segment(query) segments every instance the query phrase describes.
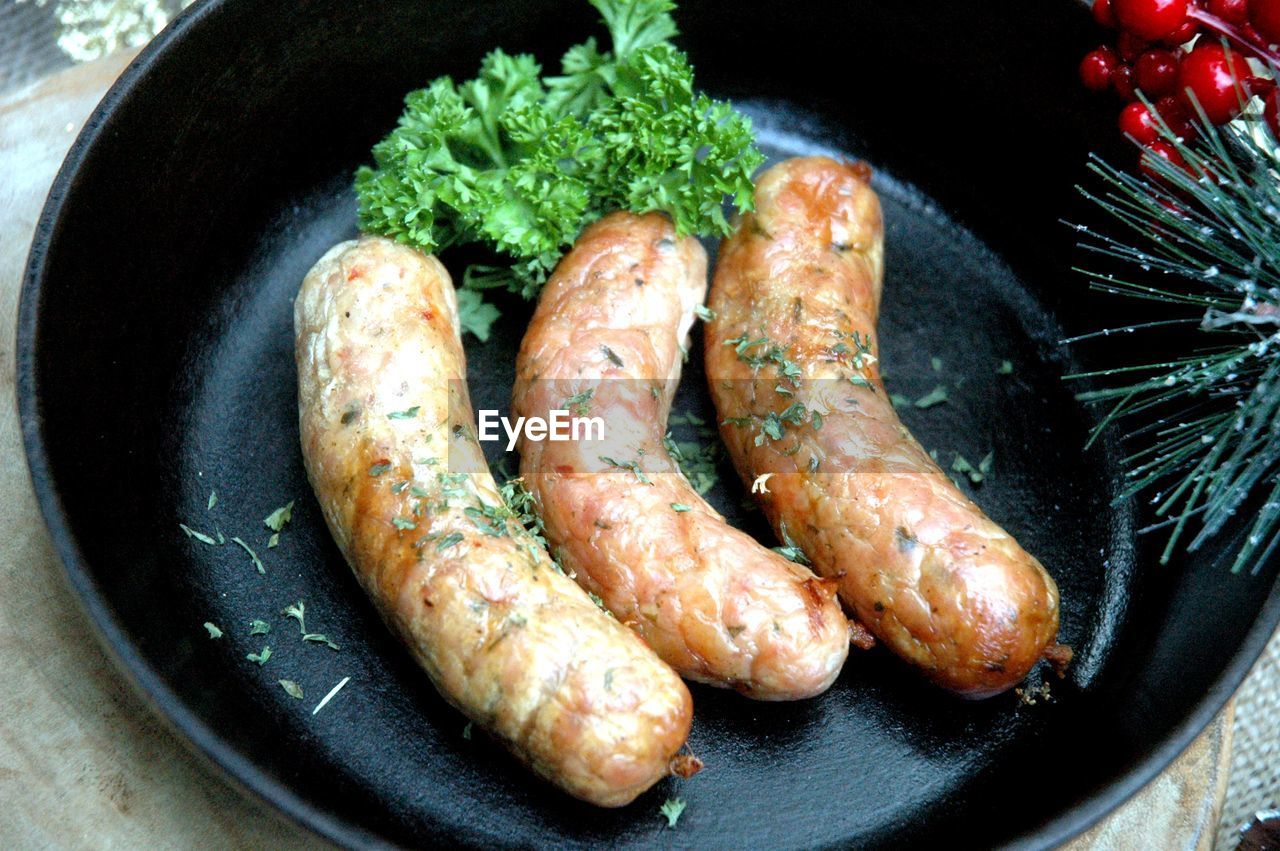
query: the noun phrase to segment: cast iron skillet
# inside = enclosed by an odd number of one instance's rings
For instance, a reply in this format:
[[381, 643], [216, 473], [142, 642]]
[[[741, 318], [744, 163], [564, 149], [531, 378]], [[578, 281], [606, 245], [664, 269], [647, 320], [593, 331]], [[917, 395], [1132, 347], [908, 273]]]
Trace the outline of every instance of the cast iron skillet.
[[[1256, 576], [1230, 576], [1220, 546], [1159, 568], [1155, 540], [1139, 536], [1143, 506], [1109, 504], [1119, 477], [1117, 446], [1082, 449], [1095, 413], [1081, 408], [1060, 376], [1080, 366], [1057, 340], [1117, 319], [1125, 305], [1090, 295], [1072, 272], [1072, 234], [1058, 219], [1097, 216], [1073, 200], [1088, 149], [1124, 158], [1112, 125], [1113, 104], [1087, 97], [1073, 81], [1077, 58], [1096, 33], [1075, 4], [872, 2], [777, 4], [686, 2], [677, 16], [704, 88], [738, 99], [757, 116], [770, 155], [827, 150], [865, 157], [877, 167], [888, 220], [888, 275], [882, 334], [890, 390], [912, 397], [947, 383], [951, 402], [906, 418], [943, 461], [995, 452], [994, 476], [971, 493], [1049, 567], [1063, 589], [1062, 636], [1078, 653], [1067, 681], [1052, 681], [1053, 701], [1025, 707], [1013, 694], [969, 704], [934, 690], [881, 650], [854, 656], [830, 694], [801, 704], [767, 705], [698, 686], [692, 747], [708, 768], [692, 781], [666, 781], [627, 809], [604, 812], [570, 800], [529, 775], [446, 706], [377, 619], [330, 542], [304, 477], [297, 442], [290, 302], [305, 271], [331, 243], [355, 233], [349, 174], [393, 122], [405, 92], [444, 72], [467, 77], [494, 44], [550, 60], [594, 29], [585, 2], [398, 2], [205, 0], [179, 19], [126, 72], [85, 127], [54, 185], [32, 249], [19, 320], [19, 401], [35, 490], [70, 579], [114, 654], [163, 715], [227, 773], [300, 822], [346, 845], [447, 840], [462, 845], [886, 846], [891, 844], [1051, 846], [1082, 830], [1145, 783], [1187, 745], [1238, 685], [1280, 616], [1273, 561]], [[510, 300], [493, 342], [468, 347], [476, 405], [504, 407], [527, 306]], [[263, 556], [269, 575], [261, 578], [238, 547], [206, 547], [180, 534], [178, 523], [246, 538]], [[773, 543], [727, 469], [713, 498], [735, 521]], [[342, 651], [304, 643], [280, 609], [305, 599], [308, 629], [328, 633]], [[291, 498], [298, 504], [280, 547], [268, 551], [262, 517]], [[700, 362], [689, 363], [678, 408], [709, 412]], [[668, 830], [656, 810], [672, 794], [689, 801], [677, 830]], [[349, 675], [349, 685], [317, 716], [309, 711], [332, 685]], [[244, 660], [266, 642], [275, 653], [263, 668]], [[248, 637], [251, 618], [270, 620], [270, 636]], [[296, 679], [307, 698], [294, 701], [276, 683]], [[219, 623], [226, 636], [210, 641], [203, 622]], [[1001, 359], [1013, 361], [1013, 376], [996, 375]], [[1130, 357], [1122, 340], [1106, 358]], [[467, 258], [445, 255], [456, 273]]]

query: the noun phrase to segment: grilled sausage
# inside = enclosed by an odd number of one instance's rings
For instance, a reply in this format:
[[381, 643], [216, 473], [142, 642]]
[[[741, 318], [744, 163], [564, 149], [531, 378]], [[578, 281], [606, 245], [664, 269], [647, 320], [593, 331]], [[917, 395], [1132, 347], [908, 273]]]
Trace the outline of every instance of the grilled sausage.
[[540, 543], [512, 518], [474, 441], [455, 294], [447, 272], [436, 259], [379, 237], [335, 245], [307, 275], [294, 307], [302, 447], [308, 473], [331, 532], [363, 587], [447, 700], [498, 739], [533, 770], [576, 797], [604, 807], [623, 806], [668, 773], [668, 765], [685, 740], [691, 724], [691, 697], [675, 673], [557, 569]]
[[586, 229], [546, 285], [518, 355], [515, 406], [518, 415], [547, 417], [550, 411], [574, 407], [573, 400], [606, 424], [605, 442], [521, 442], [521, 472], [539, 506], [553, 552], [576, 578], [683, 676], [767, 700], [795, 699], [819, 694], [831, 685], [848, 653], [848, 625], [830, 584], [734, 529], [695, 492], [664, 447], [665, 425], [682, 365], [682, 347], [706, 290], [706, 254], [693, 238], [678, 239], [669, 220], [659, 214], [614, 213]]
[[823, 576], [839, 579], [841, 598], [874, 635], [945, 688], [970, 697], [990, 696], [1021, 681], [1055, 638], [1058, 626], [1058, 588], [1042, 566], [957, 489], [901, 424], [879, 382], [875, 333], [883, 268], [883, 227], [878, 199], [869, 184], [870, 169], [817, 157], [788, 160], [766, 171], [758, 181], [755, 213], [744, 216], [722, 246], [709, 304], [716, 315], [705, 337], [706, 367], [724, 438], [744, 481], [772, 473], [760, 502], [777, 531], [794, 539]]

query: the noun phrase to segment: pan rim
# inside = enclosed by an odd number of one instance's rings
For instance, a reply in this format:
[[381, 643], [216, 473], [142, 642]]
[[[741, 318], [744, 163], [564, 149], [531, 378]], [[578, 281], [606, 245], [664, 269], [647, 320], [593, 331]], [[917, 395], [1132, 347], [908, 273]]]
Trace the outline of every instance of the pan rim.
[[[15, 356], [15, 390], [24, 450], [37, 504], [63, 568], [62, 573], [106, 653], [133, 688], [201, 762], [212, 767], [229, 783], [294, 823], [346, 848], [389, 847], [389, 842], [345, 818], [332, 814], [296, 793], [290, 786], [269, 776], [193, 711], [138, 651], [128, 629], [107, 600], [73, 534], [59, 493], [50, 476], [36, 369], [40, 296], [46, 280], [48, 252], [61, 225], [83, 164], [121, 106], [162, 59], [232, 0], [202, 0], [183, 11], [128, 65], [89, 116], [58, 171], [37, 222], [20, 289]], [[1151, 750], [1118, 777], [1086, 792], [1070, 808], [1005, 844], [1009, 849], [1054, 848], [1085, 832], [1136, 794], [1185, 751], [1233, 696], [1263, 652], [1280, 622], [1280, 581], [1278, 577], [1251, 628], [1204, 696]]]

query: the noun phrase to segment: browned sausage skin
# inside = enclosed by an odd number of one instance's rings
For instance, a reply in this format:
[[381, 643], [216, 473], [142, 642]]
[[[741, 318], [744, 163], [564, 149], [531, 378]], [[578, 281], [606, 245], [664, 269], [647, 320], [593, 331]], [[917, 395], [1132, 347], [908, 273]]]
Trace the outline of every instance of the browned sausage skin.
[[[1058, 626], [1057, 586], [1040, 564], [958, 490], [901, 424], [880, 384], [875, 330], [883, 269], [883, 223], [868, 168], [816, 157], [787, 160], [760, 175], [754, 214], [745, 215], [721, 248], [709, 305], [715, 314], [705, 334], [706, 366], [725, 441], [744, 481], [772, 473], [760, 503], [777, 530], [790, 536], [812, 560], [819, 574], [839, 579], [842, 600], [877, 637], [943, 687], [972, 698], [996, 694], [1021, 681], [1054, 640]], [[779, 439], [760, 437], [762, 419], [798, 404]], [[795, 382], [778, 381], [784, 365], [798, 376]]]
[[294, 307], [302, 446], [308, 473], [331, 532], [363, 587], [448, 701], [495, 736], [531, 768], [572, 795], [601, 806], [623, 806], [664, 776], [691, 727], [691, 697], [675, 673], [557, 569], [540, 544], [511, 518], [470, 434], [472, 422], [454, 291], [447, 272], [437, 260], [382, 238], [338, 244], [308, 273]]
[[706, 255], [695, 239], [679, 239], [665, 216], [615, 213], [588, 227], [548, 281], [524, 339], [517, 365], [516, 414], [543, 417], [590, 390], [589, 413], [608, 423], [607, 452], [593, 442], [521, 442], [521, 473], [538, 503], [553, 551], [569, 571], [686, 678], [737, 689], [757, 699], [778, 700], [810, 697], [830, 687], [848, 653], [848, 627], [831, 585], [730, 527], [689, 485], [663, 445], [666, 422], [682, 363], [681, 349], [706, 290]]

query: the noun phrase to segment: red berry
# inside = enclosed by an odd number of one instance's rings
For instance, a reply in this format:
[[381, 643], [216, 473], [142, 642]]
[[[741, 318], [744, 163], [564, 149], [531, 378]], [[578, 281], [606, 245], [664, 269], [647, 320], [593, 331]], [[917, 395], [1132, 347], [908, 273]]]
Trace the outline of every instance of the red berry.
[[1273, 91], [1266, 97], [1264, 113], [1266, 122], [1271, 131], [1273, 138], [1280, 140], [1280, 91]]
[[1180, 101], [1171, 95], [1160, 99], [1153, 104], [1155, 111], [1174, 135], [1184, 139], [1194, 135], [1195, 127], [1190, 115]]
[[1134, 62], [1148, 46], [1149, 42], [1128, 32], [1121, 32], [1118, 37], [1116, 46], [1121, 59], [1129, 63]]
[[1208, 11], [1228, 23], [1234, 25], [1240, 25], [1246, 21], [1248, 13], [1248, 0], [1208, 0]]
[[1094, 0], [1092, 7], [1093, 16], [1099, 25], [1110, 28], [1116, 26], [1116, 20], [1111, 5], [1111, 0]]
[[1233, 119], [1240, 111], [1244, 95], [1237, 83], [1237, 71], [1247, 74], [1249, 69], [1244, 59], [1227, 51], [1220, 44], [1209, 43], [1198, 46], [1183, 58], [1180, 66], [1178, 83], [1180, 96], [1190, 105], [1192, 94], [1209, 119], [1213, 124], [1223, 124]]
[[1175, 90], [1178, 74], [1178, 60], [1171, 51], [1160, 49], [1154, 49], [1143, 53], [1134, 65], [1137, 87], [1150, 98], [1159, 98]]
[[1183, 45], [1194, 37], [1200, 30], [1199, 22], [1189, 19], [1181, 25], [1170, 35], [1160, 41], [1170, 47], [1178, 47]]
[[1188, 0], [1112, 0], [1112, 9], [1120, 27], [1137, 36], [1150, 40], [1160, 40], [1172, 35], [1187, 21]]
[[1112, 75], [1118, 63], [1116, 55], [1109, 47], [1102, 46], [1087, 54], [1082, 61], [1079, 70], [1080, 77], [1086, 88], [1096, 91], [1104, 91], [1110, 86]]
[[1122, 133], [1130, 137], [1139, 144], [1146, 146], [1155, 142], [1159, 137], [1159, 130], [1149, 108], [1144, 103], [1136, 102], [1127, 105], [1121, 112], [1119, 118], [1119, 127]]
[[1245, 83], [1245, 91], [1252, 96], [1254, 95], [1265, 98], [1271, 94], [1276, 89], [1277, 85], [1276, 81], [1267, 77], [1257, 76], [1252, 76]]
[[1165, 140], [1157, 140], [1146, 147], [1140, 159], [1140, 170], [1148, 179], [1158, 182], [1164, 182], [1163, 176], [1156, 171], [1153, 161], [1156, 157], [1163, 159], [1182, 169], [1187, 171], [1187, 164], [1174, 146]]
[[1113, 71], [1111, 77], [1112, 86], [1118, 95], [1125, 101], [1133, 101], [1136, 96], [1132, 68], [1126, 65], [1118, 65]]
[[1249, 21], [1267, 44], [1280, 43], [1280, 0], [1249, 0]]

